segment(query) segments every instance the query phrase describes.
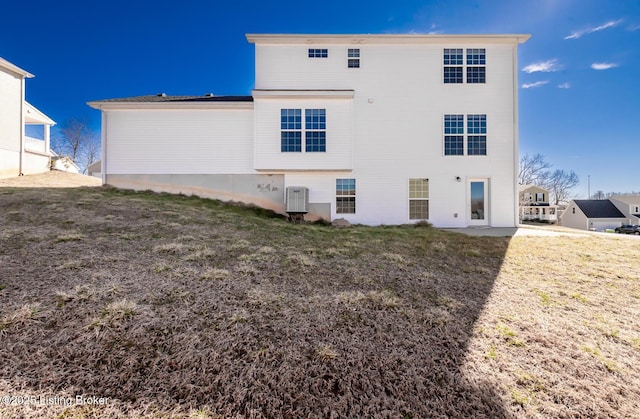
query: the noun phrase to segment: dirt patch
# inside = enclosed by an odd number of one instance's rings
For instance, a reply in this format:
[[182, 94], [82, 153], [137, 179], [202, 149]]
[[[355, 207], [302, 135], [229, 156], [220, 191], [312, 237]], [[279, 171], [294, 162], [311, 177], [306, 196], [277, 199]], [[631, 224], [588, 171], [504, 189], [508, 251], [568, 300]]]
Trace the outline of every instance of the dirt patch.
[[99, 186], [102, 184], [101, 179], [96, 177], [70, 173], [55, 170], [39, 174], [28, 175], [5, 179], [0, 179], [0, 188], [6, 187], [29, 188], [73, 188], [87, 186]]
[[[640, 330], [638, 324], [640, 289], [640, 243], [599, 237], [470, 237], [426, 227], [352, 227], [346, 230], [317, 225], [296, 225], [214, 201], [146, 193], [130, 193], [107, 188], [46, 189], [0, 188], [0, 393], [28, 399], [29, 404], [0, 403], [0, 417], [86, 416], [157, 417], [514, 417], [633, 416], [640, 407]], [[106, 398], [106, 404], [77, 402], [76, 396]]]

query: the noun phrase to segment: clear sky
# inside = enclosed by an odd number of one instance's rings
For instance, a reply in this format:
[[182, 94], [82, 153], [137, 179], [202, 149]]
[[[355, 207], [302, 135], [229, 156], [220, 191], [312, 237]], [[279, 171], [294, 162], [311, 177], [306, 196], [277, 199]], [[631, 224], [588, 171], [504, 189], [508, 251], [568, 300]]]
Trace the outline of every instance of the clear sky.
[[635, 128], [640, 122], [640, 0], [356, 0], [326, 0], [321, 2], [304, 0], [106, 0], [32, 0], [28, 1], [3, 1], [0, 10], [0, 56], [37, 76], [27, 81], [27, 100], [59, 123], [71, 117], [88, 116], [94, 129], [99, 130], [100, 114], [86, 105], [87, 101], [165, 92], [169, 95], [198, 95], [211, 92], [217, 95], [249, 95], [254, 85], [254, 47], [245, 40], [245, 33], [427, 33], [450, 34], [527, 33], [533, 37], [519, 48], [520, 153], [541, 153], [557, 168], [576, 171], [582, 180], [576, 192], [586, 198], [588, 174], [591, 180], [591, 191], [640, 191], [640, 132]]

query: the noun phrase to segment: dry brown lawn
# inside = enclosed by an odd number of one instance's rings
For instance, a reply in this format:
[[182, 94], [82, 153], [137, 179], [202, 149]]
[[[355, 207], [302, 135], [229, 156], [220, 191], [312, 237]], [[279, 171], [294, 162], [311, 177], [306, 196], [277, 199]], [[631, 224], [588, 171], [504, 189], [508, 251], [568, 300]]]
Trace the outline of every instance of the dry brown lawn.
[[[0, 187], [0, 397], [0, 417], [350, 417], [637, 417], [640, 409], [640, 240], [616, 236], [488, 238], [467, 236], [426, 227], [354, 227], [342, 230], [320, 225], [292, 225], [267, 213], [195, 198], [120, 191], [108, 188], [30, 188]], [[104, 397], [102, 406], [88, 396]]]

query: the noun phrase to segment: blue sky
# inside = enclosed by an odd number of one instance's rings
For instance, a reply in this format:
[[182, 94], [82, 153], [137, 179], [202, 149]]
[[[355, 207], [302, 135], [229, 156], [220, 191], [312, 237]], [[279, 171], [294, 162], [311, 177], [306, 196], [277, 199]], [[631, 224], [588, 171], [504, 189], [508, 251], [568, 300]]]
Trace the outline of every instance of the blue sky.
[[587, 197], [587, 174], [591, 180], [591, 191], [640, 191], [640, 136], [636, 129], [640, 116], [640, 0], [508, 0], [356, 1], [260, 0], [155, 0], [65, 1], [35, 0], [4, 2], [0, 16], [0, 56], [37, 76], [27, 81], [27, 100], [61, 124], [70, 117], [88, 116], [94, 129], [99, 130], [100, 112], [86, 107], [86, 101], [166, 92], [170, 95], [213, 93], [239, 95], [250, 94], [254, 81], [253, 46], [243, 37], [247, 33], [431, 33], [447, 34], [528, 33], [533, 37], [519, 48], [520, 148], [522, 153], [541, 153], [557, 168], [576, 171], [582, 180], [575, 193]]

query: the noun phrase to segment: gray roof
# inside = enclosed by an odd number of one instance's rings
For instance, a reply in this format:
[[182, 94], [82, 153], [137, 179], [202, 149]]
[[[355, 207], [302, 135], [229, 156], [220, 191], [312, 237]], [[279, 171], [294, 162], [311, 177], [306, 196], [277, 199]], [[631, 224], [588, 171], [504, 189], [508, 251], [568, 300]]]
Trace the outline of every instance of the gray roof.
[[575, 203], [588, 218], [626, 218], [608, 198], [604, 200], [574, 200]]
[[253, 96], [217, 96], [213, 95], [191, 96], [170, 96], [163, 94], [158, 94], [156, 95], [149, 95], [132, 97], [108, 99], [93, 101], [96, 102], [110, 102], [143, 103], [149, 103], [153, 102], [157, 103], [170, 102], [249, 102], [253, 101]]

